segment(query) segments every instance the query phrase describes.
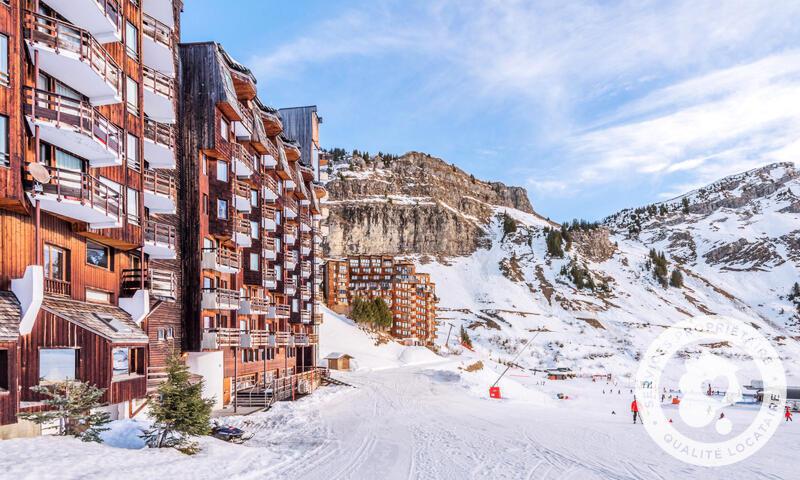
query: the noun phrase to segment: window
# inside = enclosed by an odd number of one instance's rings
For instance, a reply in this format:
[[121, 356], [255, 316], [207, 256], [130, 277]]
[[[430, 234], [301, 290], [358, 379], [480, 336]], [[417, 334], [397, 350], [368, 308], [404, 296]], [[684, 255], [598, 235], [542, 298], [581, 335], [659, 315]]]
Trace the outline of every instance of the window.
[[86, 246], [86, 262], [87, 264], [107, 269], [111, 269], [111, 253], [110, 248], [87, 239]]
[[128, 111], [134, 115], [138, 115], [139, 111], [139, 86], [137, 82], [131, 77], [127, 77], [126, 86], [126, 91]]
[[127, 157], [127, 163], [129, 167], [135, 170], [139, 170], [141, 164], [139, 158], [139, 138], [129, 133], [127, 135], [127, 143], [126, 147]]
[[137, 190], [127, 187], [126, 205], [128, 222], [135, 225], [139, 225], [139, 218], [140, 220], [139, 211], [139, 193]]
[[228, 164], [223, 161], [217, 160], [216, 163], [217, 167], [216, 172], [216, 176], [218, 181], [227, 182], [228, 180]]
[[138, 59], [138, 30], [131, 22], [126, 22], [126, 33], [125, 44], [127, 55], [135, 59]]
[[59, 247], [53, 245], [45, 244], [43, 249], [44, 257], [44, 273], [46, 278], [63, 281], [67, 281], [68, 277], [67, 266], [67, 251]]
[[223, 139], [228, 140], [229, 140], [230, 136], [230, 126], [228, 122], [225, 118], [221, 118], [220, 121], [220, 134]]
[[8, 87], [10, 85], [9, 64], [8, 39], [8, 36], [0, 33], [0, 85]]
[[207, 169], [208, 164], [208, 160], [206, 156], [204, 155], [203, 154], [201, 163], [202, 169], [202, 171], [203, 175], [207, 175], [207, 173], [208, 167]]
[[158, 328], [157, 331], [157, 339], [158, 341], [162, 341], [166, 340], [166, 330], [163, 328]]
[[256, 239], [260, 238], [259, 237], [259, 225], [258, 221], [254, 221], [250, 220], [251, 228], [251, 238]]
[[39, 354], [39, 378], [45, 382], [56, 382], [76, 379], [77, 349], [40, 349]]
[[4, 115], [0, 115], [0, 166], [8, 167], [10, 163], [9, 140], [8, 117]]
[[249, 269], [252, 271], [258, 271], [259, 269], [259, 258], [258, 254], [254, 253], [250, 253], [250, 262]]
[[113, 376], [121, 376], [135, 374], [144, 374], [144, 348], [122, 347], [117, 347], [112, 350], [113, 366]]
[[111, 304], [111, 295], [109, 292], [105, 291], [88, 288], [86, 288], [85, 293], [86, 301], [92, 303]]
[[167, 338], [170, 339], [174, 339], [174, 328], [172, 327], [167, 327], [166, 334]]
[[218, 199], [217, 202], [217, 215], [218, 219], [227, 219], [228, 217], [228, 207], [227, 202], [226, 200]]
[[211, 329], [213, 324], [213, 320], [211, 316], [205, 316], [204, 315], [203, 320], [204, 329]]
[[209, 204], [209, 199], [208, 195], [204, 193], [203, 196], [203, 212], [204, 214], [208, 214]]
[[10, 390], [10, 368], [8, 350], [0, 350], [0, 392]]
[[258, 194], [257, 190], [251, 189], [250, 194], [250, 203], [252, 207], [257, 207], [258, 205]]

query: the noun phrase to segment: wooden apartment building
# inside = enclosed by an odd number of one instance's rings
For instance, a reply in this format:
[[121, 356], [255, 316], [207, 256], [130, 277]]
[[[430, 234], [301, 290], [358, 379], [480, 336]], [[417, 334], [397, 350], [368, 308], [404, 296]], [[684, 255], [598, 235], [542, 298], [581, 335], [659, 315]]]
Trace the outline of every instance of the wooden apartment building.
[[[317, 254], [320, 243], [321, 199], [327, 194], [319, 182], [319, 122], [314, 106], [290, 110], [288, 114], [269, 107], [257, 97], [256, 79], [246, 67], [233, 60], [218, 43], [181, 44], [181, 82], [182, 154], [186, 162], [181, 183], [185, 216], [183, 239], [185, 277], [183, 292], [186, 320], [186, 345], [191, 369], [207, 378], [207, 388], [223, 405], [237, 400], [237, 393], [267, 388], [272, 382], [315, 371], [318, 354], [319, 297], [318, 286], [321, 279]], [[285, 116], [295, 128], [288, 129]]]
[[41, 408], [41, 400], [30, 388], [41, 383], [75, 378], [107, 389], [104, 400], [114, 418], [135, 415], [161, 380], [168, 355], [181, 352], [193, 372], [203, 376], [220, 406], [233, 400], [237, 391], [276, 378], [293, 379], [317, 365], [318, 286], [322, 279], [316, 254], [321, 243], [324, 190], [320, 183], [319, 119], [314, 108], [291, 109], [293, 129], [283, 127], [281, 113], [258, 100], [253, 75], [214, 43], [179, 45], [181, 0], [0, 0], [0, 433], [0, 438], [20, 434], [16, 414]]
[[344, 259], [329, 260], [326, 264], [324, 288], [327, 305], [336, 312], [347, 312], [354, 298], [381, 298], [389, 305], [393, 315], [392, 335], [408, 344], [433, 344], [436, 333], [436, 304], [435, 285], [431, 280], [429, 274], [418, 272], [413, 262], [382, 255], [370, 255], [366, 256], [351, 256]]
[[180, 349], [181, 335], [180, 266], [176, 175], [181, 166], [175, 150], [176, 53], [181, 5], [179, 1], [143, 2], [116, 0], [0, 0], [0, 284], [0, 427], [16, 423], [16, 412], [38, 408], [39, 398], [29, 388], [40, 383], [73, 378], [88, 381], [106, 389], [105, 400], [114, 416], [128, 416], [145, 402], [148, 368], [161, 366], [169, 352]]

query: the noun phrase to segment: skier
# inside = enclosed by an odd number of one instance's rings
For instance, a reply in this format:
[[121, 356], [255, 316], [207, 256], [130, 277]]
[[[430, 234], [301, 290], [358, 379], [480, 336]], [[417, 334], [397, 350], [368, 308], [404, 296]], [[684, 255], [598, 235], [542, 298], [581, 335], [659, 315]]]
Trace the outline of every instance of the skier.
[[638, 408], [638, 404], [635, 396], [634, 395], [634, 399], [631, 405], [631, 411], [633, 414], [633, 422], [635, 425], [638, 417], [639, 421], [639, 422], [643, 424], [643, 422], [641, 418], [641, 415], [639, 415]]
[[792, 416], [792, 414], [789, 407], [787, 405], [785, 412], [785, 420], [786, 422], [793, 421]]

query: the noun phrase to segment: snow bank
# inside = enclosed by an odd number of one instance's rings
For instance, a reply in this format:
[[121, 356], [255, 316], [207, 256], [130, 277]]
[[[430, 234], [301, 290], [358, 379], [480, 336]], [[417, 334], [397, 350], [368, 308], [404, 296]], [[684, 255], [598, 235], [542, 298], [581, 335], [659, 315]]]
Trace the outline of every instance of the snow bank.
[[355, 359], [350, 363], [355, 370], [376, 370], [431, 363], [443, 360], [430, 350], [424, 347], [413, 347], [405, 346], [393, 341], [378, 345], [377, 337], [361, 329], [351, 320], [324, 307], [322, 307], [324, 321], [320, 327], [320, 353], [322, 358], [333, 352], [339, 352], [351, 355]]

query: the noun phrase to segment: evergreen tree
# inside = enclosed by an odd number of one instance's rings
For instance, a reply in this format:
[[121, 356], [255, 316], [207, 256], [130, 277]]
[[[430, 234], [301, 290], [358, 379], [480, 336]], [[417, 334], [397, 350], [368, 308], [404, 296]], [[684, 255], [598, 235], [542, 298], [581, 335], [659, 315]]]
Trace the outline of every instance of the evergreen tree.
[[556, 230], [550, 230], [547, 234], [546, 241], [547, 251], [550, 256], [559, 258], [563, 258], [564, 254], [562, 247], [562, 235], [560, 231]]
[[471, 349], [473, 346], [470, 338], [467, 331], [466, 330], [463, 325], [460, 328], [460, 339], [462, 344]]
[[380, 329], [385, 329], [391, 327], [393, 323], [393, 315], [387, 303], [381, 297], [376, 297], [373, 301], [373, 309], [374, 315], [373, 324]]
[[683, 288], [683, 276], [681, 272], [676, 268], [672, 271], [670, 278], [670, 283], [669, 281], [670, 286], [677, 288]]
[[501, 241], [504, 241], [507, 235], [516, 232], [517, 228], [517, 224], [516, 220], [504, 212], [503, 215], [503, 236]]
[[205, 435], [210, 432], [210, 418], [213, 400], [202, 399], [203, 381], [191, 382], [188, 367], [176, 356], [172, 356], [168, 359], [167, 368], [167, 380], [158, 387], [158, 394], [150, 408], [150, 415], [153, 420], [152, 429], [146, 433], [145, 437], [149, 445], [156, 448], [173, 447], [188, 453], [196, 452], [196, 444], [189, 441], [187, 437]]
[[30, 387], [32, 391], [45, 397], [43, 404], [47, 407], [46, 411], [31, 413], [19, 413], [18, 417], [39, 424], [57, 422], [59, 436], [72, 435], [86, 442], [91, 441], [101, 443], [100, 433], [109, 429], [105, 425], [110, 422], [110, 415], [106, 412], [94, 411], [101, 405], [100, 401], [106, 390], [84, 382], [72, 380]]
[[682, 200], [682, 212], [685, 214], [689, 214], [689, 202], [688, 198], [684, 197]]

